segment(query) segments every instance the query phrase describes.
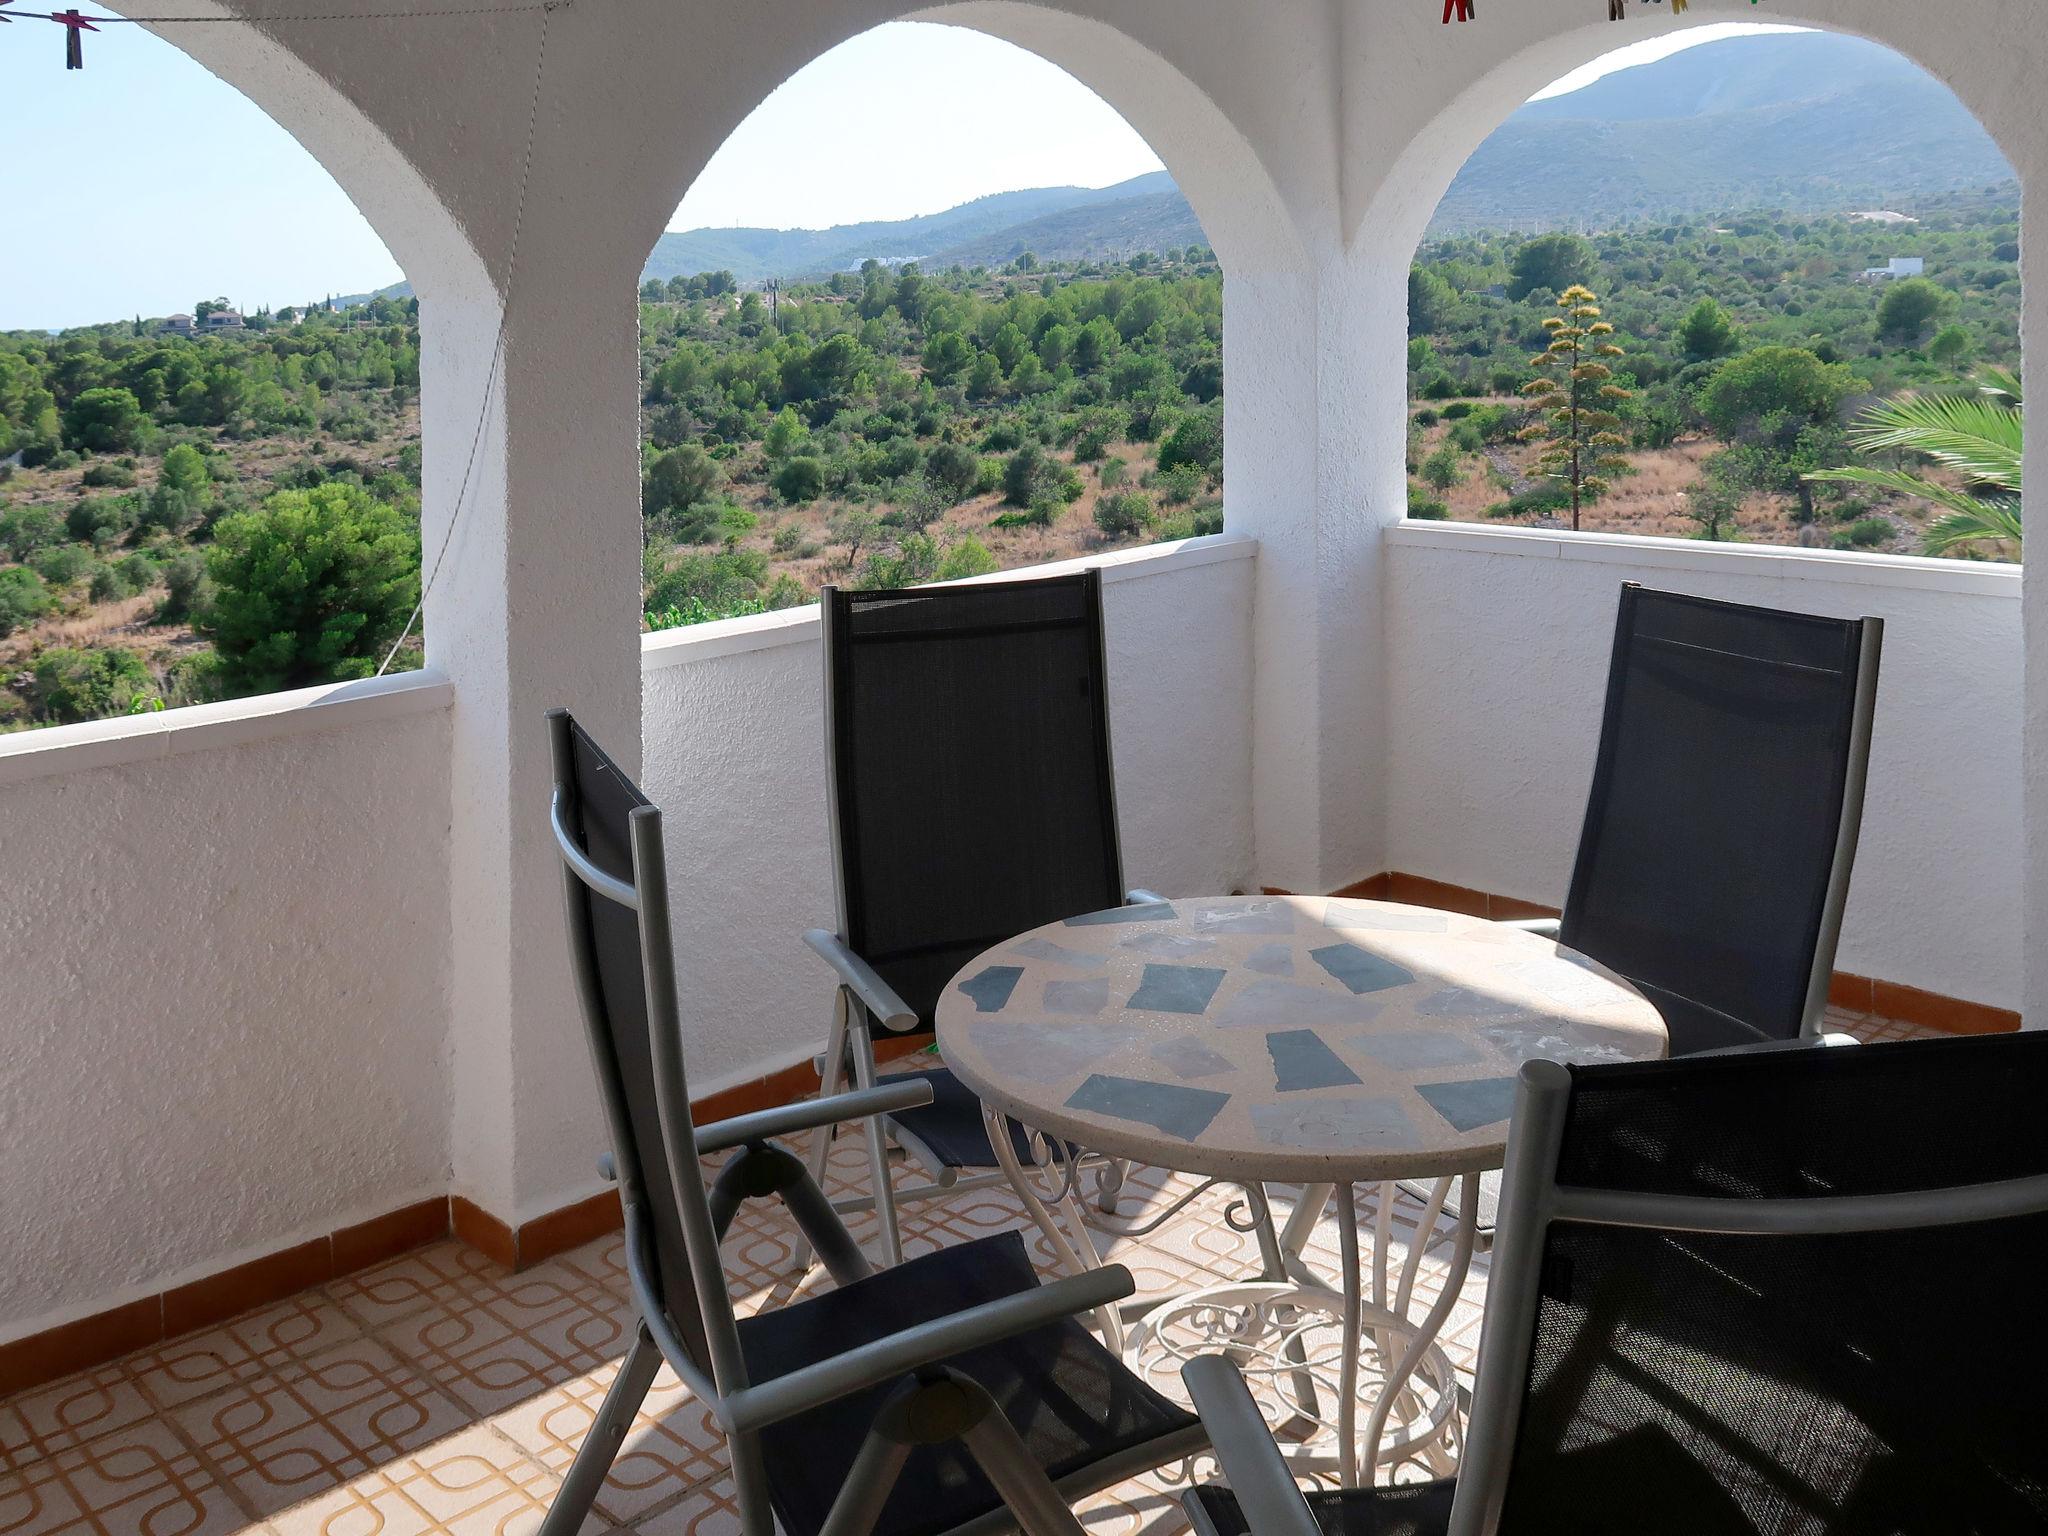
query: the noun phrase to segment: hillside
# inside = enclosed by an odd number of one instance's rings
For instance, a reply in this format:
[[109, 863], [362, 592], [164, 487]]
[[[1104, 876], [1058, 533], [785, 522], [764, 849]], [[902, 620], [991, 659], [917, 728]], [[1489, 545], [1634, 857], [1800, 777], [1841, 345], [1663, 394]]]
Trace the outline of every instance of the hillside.
[[[779, 230], [755, 228], [707, 228], [662, 234], [650, 255], [642, 280], [729, 269], [742, 284], [775, 277], [821, 276], [858, 267], [863, 260], [945, 262], [951, 251], [1027, 228], [1046, 217], [1100, 209], [1114, 225], [1118, 204], [1162, 194], [1184, 207], [1169, 177], [1159, 171], [1100, 189], [1076, 187], [1038, 188], [993, 194], [931, 215], [904, 220], [867, 222], [818, 230]], [[1092, 221], [1083, 215], [1076, 226], [1085, 229]]]
[[[2013, 172], [1988, 135], [1948, 88], [1896, 53], [1861, 39], [1823, 33], [1736, 37], [1612, 74], [1577, 92], [1524, 106], [1487, 139], [1454, 182], [1432, 226], [1437, 234], [1477, 228], [1606, 228], [1627, 220], [1740, 207], [1823, 212], [1889, 204], [2011, 181]], [[867, 258], [920, 261], [931, 267], [1001, 265], [1028, 249], [1044, 261], [1112, 260], [1206, 242], [1197, 219], [1165, 172], [1098, 189], [1045, 188], [996, 194], [926, 217], [813, 230], [701, 229], [663, 234], [642, 275], [658, 279], [724, 269], [746, 284], [850, 270]]]
[[1438, 232], [1507, 226], [1603, 228], [1634, 218], [1738, 207], [1794, 208], [1811, 212], [1891, 205], [1923, 196], [2009, 182], [2014, 173], [1989, 136], [1947, 87], [1898, 54], [1865, 40], [1822, 33], [1733, 38], [1610, 75], [1579, 91], [1525, 106], [1480, 146], [1446, 195], [1432, 227]]

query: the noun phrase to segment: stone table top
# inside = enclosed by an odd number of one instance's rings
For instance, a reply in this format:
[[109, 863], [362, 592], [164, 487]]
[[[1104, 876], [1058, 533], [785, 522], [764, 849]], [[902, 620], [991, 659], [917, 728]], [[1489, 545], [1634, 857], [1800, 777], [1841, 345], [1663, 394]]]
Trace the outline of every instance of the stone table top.
[[1293, 1182], [1371, 1181], [1473, 1172], [1501, 1166], [1519, 1065], [1532, 1057], [1588, 1063], [1662, 1058], [1668, 1034], [1658, 1012], [1620, 976], [1551, 940], [1498, 924], [1432, 909], [1341, 898], [1222, 897], [1123, 907], [1050, 924], [986, 950], [949, 982], [937, 1009], [938, 1040], [947, 1066], [985, 1101], [1026, 1124], [1098, 1152], [1196, 1174]]

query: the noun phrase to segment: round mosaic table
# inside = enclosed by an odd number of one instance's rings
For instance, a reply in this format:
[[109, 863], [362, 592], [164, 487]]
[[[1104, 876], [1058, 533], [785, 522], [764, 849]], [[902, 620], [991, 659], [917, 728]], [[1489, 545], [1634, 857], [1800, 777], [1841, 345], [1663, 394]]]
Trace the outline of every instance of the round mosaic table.
[[[1066, 1264], [1083, 1268], [1096, 1260], [1085, 1234], [1060, 1234], [1036, 1182], [1063, 1167], [1071, 1184], [1078, 1149], [1242, 1185], [1252, 1206], [1269, 1272], [1261, 1283], [1211, 1288], [1164, 1304], [1141, 1321], [1129, 1344], [1175, 1366], [1186, 1353], [1221, 1347], [1292, 1388], [1291, 1406], [1315, 1426], [1296, 1458], [1349, 1477], [1355, 1466], [1360, 1337], [1372, 1335], [1380, 1380], [1365, 1438], [1367, 1466], [1400, 1458], [1454, 1430], [1455, 1379], [1436, 1338], [1458, 1297], [1476, 1238], [1480, 1172], [1502, 1165], [1517, 1068], [1532, 1057], [1587, 1064], [1664, 1056], [1667, 1031], [1657, 1011], [1618, 975], [1551, 940], [1507, 926], [1431, 909], [1340, 898], [1227, 897], [1126, 906], [1053, 923], [995, 946], [968, 964], [945, 989], [936, 1014], [945, 1063], [991, 1110], [1028, 1126], [1049, 1152], [1036, 1170], [1006, 1157], [1006, 1170]], [[1373, 1303], [1363, 1301], [1352, 1184], [1421, 1179], [1438, 1181], [1397, 1286], [1387, 1272], [1392, 1184], [1381, 1193]], [[1453, 1179], [1462, 1179], [1452, 1271], [1426, 1318], [1410, 1320], [1409, 1305], [1426, 1235], [1446, 1203]], [[1342, 1303], [1308, 1271], [1299, 1254], [1334, 1185], [1343, 1256]], [[1262, 1190], [1267, 1182], [1305, 1185], [1284, 1243], [1274, 1237]], [[1178, 1389], [1177, 1372], [1147, 1369], [1158, 1385]], [[1337, 1417], [1319, 1412], [1320, 1396], [1335, 1393]]]

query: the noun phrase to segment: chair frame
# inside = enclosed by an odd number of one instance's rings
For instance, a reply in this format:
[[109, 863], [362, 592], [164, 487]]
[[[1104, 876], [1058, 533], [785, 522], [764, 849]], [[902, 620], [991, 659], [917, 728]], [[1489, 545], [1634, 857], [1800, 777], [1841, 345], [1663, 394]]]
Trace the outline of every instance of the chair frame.
[[[1541, 1278], [1549, 1227], [1562, 1221], [1729, 1237], [1839, 1234], [1953, 1226], [2048, 1212], [2048, 1175], [1891, 1194], [1749, 1200], [1647, 1194], [1569, 1186], [1556, 1179], [1572, 1096], [1572, 1073], [1559, 1063], [1536, 1059], [1520, 1068], [1502, 1195], [1500, 1239], [1492, 1266], [1474, 1390], [1448, 1536], [1497, 1536], [1505, 1503], [1541, 1301]], [[1219, 1462], [1259, 1536], [1322, 1536], [1277, 1450], [1242, 1379], [1226, 1359], [1212, 1356], [1189, 1362], [1182, 1374], [1210, 1431]], [[1191, 1493], [1183, 1499], [1200, 1536], [1217, 1536]]]
[[[1880, 672], [1884, 619], [1867, 615], [1855, 621], [1858, 641], [1856, 686], [1852, 703], [1848, 757], [1829, 880], [1821, 903], [1815, 947], [1796, 1039], [1812, 1041], [1821, 1037], [1863, 818]], [[1642, 595], [1717, 608], [1737, 605], [1628, 582], [1621, 589], [1603, 711], [1601, 737], [1570, 885], [1561, 917], [1520, 921], [1512, 925], [1574, 946], [1573, 917], [1592, 875], [1588, 839], [1614, 779], [1616, 746], [1606, 726], [1620, 703], [1634, 633], [1629, 612]], [[1691, 998], [1688, 1005], [1713, 1014], [1737, 1034], [1751, 1036], [1759, 1043], [1778, 1040], [1752, 1025]]]
[[[628, 816], [633, 879], [609, 874], [583, 851], [573, 828], [576, 776], [568, 711], [548, 713], [555, 784], [549, 819], [560, 858], [574, 980], [613, 1152], [599, 1161], [600, 1172], [618, 1185], [624, 1215], [625, 1261], [638, 1318], [633, 1341], [541, 1527], [541, 1536], [577, 1536], [661, 1365], [666, 1362], [710, 1411], [727, 1436], [743, 1536], [775, 1536], [763, 1428], [900, 1377], [858, 1453], [819, 1536], [867, 1536], [914, 1445], [958, 1440], [1006, 1502], [947, 1536], [1081, 1536], [1069, 1503], [1140, 1472], [1194, 1454], [1208, 1443], [1199, 1425], [1165, 1435], [1053, 1483], [983, 1386], [941, 1363], [951, 1356], [1114, 1304], [1136, 1291], [1129, 1270], [1112, 1265], [907, 1328], [762, 1383], [751, 1382], [720, 1259], [720, 1243], [745, 1198], [775, 1195], [841, 1286], [871, 1276], [874, 1270], [800, 1160], [772, 1139], [928, 1102], [932, 1090], [922, 1082], [885, 1084], [694, 1126], [683, 1057], [660, 811], [643, 805]], [[663, 1154], [676, 1195], [706, 1360], [695, 1358], [665, 1304], [624, 1088], [616, 1074], [586, 890], [636, 913]], [[728, 1150], [734, 1153], [708, 1191], [697, 1158]]]
[[[825, 1096], [851, 1085], [865, 1091], [880, 1081], [874, 1047], [874, 1026], [899, 1035], [918, 1028], [918, 1015], [844, 938], [850, 927], [847, 908], [840, 775], [837, 769], [837, 675], [844, 652], [835, 603], [836, 587], [822, 590], [820, 606], [825, 679], [823, 707], [827, 802], [837, 932], [817, 927], [804, 933], [804, 940], [838, 976], [827, 1046], [817, 1063]], [[893, 1266], [903, 1259], [898, 1207], [1010, 1183], [1000, 1164], [989, 1171], [966, 1174], [946, 1166], [912, 1131], [884, 1116], [869, 1116], [862, 1121], [873, 1194], [835, 1198], [832, 1209], [844, 1215], [877, 1210], [884, 1263]], [[1025, 580], [1077, 580], [1084, 586], [1094, 615], [1097, 672], [1104, 685], [1096, 690], [1095, 706], [1102, 751], [1099, 777], [1107, 813], [1107, 842], [1116, 888], [1126, 904], [1153, 904], [1165, 899], [1152, 891], [1125, 887], [1107, 684], [1108, 664], [1099, 567], [1072, 577], [1038, 577]], [[1114, 1216], [1126, 1169], [1119, 1160], [1092, 1157], [1099, 1210]], [[925, 1175], [926, 1183], [898, 1191], [889, 1174], [889, 1143], [892, 1139]], [[834, 1127], [819, 1130], [807, 1160], [812, 1178], [822, 1181]], [[1078, 1240], [1085, 1240], [1078, 1211], [1065, 1212]]]

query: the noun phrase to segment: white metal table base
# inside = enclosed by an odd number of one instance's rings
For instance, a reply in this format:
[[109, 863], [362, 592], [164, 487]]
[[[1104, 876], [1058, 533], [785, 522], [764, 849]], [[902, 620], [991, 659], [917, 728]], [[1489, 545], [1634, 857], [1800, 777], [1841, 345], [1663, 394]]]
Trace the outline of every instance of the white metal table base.
[[[1390, 1272], [1393, 1182], [1381, 1185], [1374, 1239], [1372, 1298], [1366, 1299], [1353, 1185], [1306, 1186], [1282, 1233], [1276, 1234], [1262, 1186], [1234, 1180], [1208, 1179], [1141, 1224], [1113, 1225], [1089, 1214], [1078, 1194], [1079, 1150], [1026, 1129], [1035, 1156], [1029, 1169], [1016, 1154], [1005, 1115], [983, 1106], [991, 1143], [1016, 1193], [1067, 1274], [1100, 1267], [1091, 1231], [1126, 1238], [1144, 1236], [1219, 1184], [1236, 1184], [1247, 1197], [1225, 1220], [1260, 1241], [1261, 1279], [1205, 1287], [1149, 1305], [1129, 1328], [1115, 1307], [1097, 1312], [1098, 1330], [1137, 1373], [1170, 1398], [1185, 1401], [1179, 1366], [1197, 1354], [1225, 1353], [1255, 1387], [1265, 1386], [1291, 1412], [1290, 1422], [1279, 1426], [1288, 1460], [1304, 1473], [1333, 1474], [1345, 1486], [1357, 1485], [1360, 1466], [1376, 1469], [1419, 1458], [1436, 1473], [1453, 1470], [1458, 1427], [1458, 1376], [1439, 1338], [1462, 1292], [1476, 1245], [1479, 1175], [1464, 1174], [1451, 1264], [1437, 1299], [1420, 1320], [1411, 1315], [1415, 1281], [1453, 1180], [1439, 1179], [1397, 1277]], [[1333, 1287], [1306, 1264], [1303, 1251], [1332, 1194], [1338, 1191], [1341, 1285]], [[1362, 1438], [1358, 1424], [1361, 1402], [1369, 1404]]]

